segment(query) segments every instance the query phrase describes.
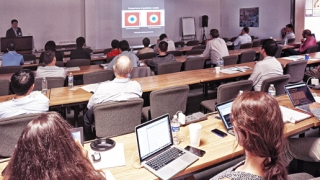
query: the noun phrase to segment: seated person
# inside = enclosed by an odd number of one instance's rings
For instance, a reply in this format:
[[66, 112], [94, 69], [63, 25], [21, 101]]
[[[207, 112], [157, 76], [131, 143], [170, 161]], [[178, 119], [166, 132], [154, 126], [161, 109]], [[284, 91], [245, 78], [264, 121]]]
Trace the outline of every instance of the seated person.
[[241, 32], [237, 39], [233, 42], [234, 48], [235, 49], [240, 49], [240, 46], [243, 44], [252, 42], [252, 38], [251, 37], [248, 33], [249, 33], [249, 29], [248, 27], [244, 27]]
[[76, 42], [77, 46], [75, 50], [71, 51], [70, 56], [70, 60], [75, 59], [90, 59], [91, 61], [91, 57], [89, 52], [88, 52], [84, 49], [85, 43], [85, 38], [81, 37], [78, 37], [76, 40]]
[[15, 42], [13, 41], [9, 41], [6, 43], [6, 47], [8, 51], [8, 53], [7, 53], [2, 56], [2, 66], [19, 66], [23, 64], [24, 64], [24, 59], [22, 55], [18, 54], [15, 50]]
[[[64, 52], [56, 51], [56, 45], [54, 41], [48, 41], [45, 45], [45, 51], [46, 51], [50, 50], [54, 52], [55, 54], [56, 61], [63, 61], [64, 54], [62, 53]], [[39, 63], [43, 63], [44, 59], [44, 53], [43, 51], [40, 55], [40, 58]]]
[[219, 58], [230, 55], [229, 54], [228, 49], [226, 43], [223, 39], [219, 38], [219, 31], [216, 29], [211, 29], [210, 32], [210, 40], [207, 42], [206, 47], [204, 51], [200, 56], [206, 58], [211, 57], [211, 62], [212, 64], [216, 64]]
[[105, 178], [102, 172], [95, 170], [88, 157], [87, 151], [83, 149], [82, 145], [77, 141], [74, 140], [70, 132], [71, 126], [58, 113], [43, 113], [30, 122], [26, 126], [18, 140], [16, 147], [4, 173], [4, 179], [10, 179], [14, 180], [23, 179], [33, 179], [38, 180], [43, 179], [82, 179], [103, 180]]
[[279, 106], [276, 99], [264, 92], [245, 92], [240, 95], [234, 100], [231, 111], [231, 122], [233, 125], [235, 135], [239, 145], [243, 147], [245, 151], [245, 160], [213, 177], [212, 180], [225, 179], [269, 179], [287, 179], [287, 171], [283, 163], [281, 155], [285, 148], [284, 128], [284, 124]]
[[146, 37], [146, 38], [143, 39], [142, 42], [144, 46], [144, 48], [139, 50], [137, 53], [137, 55], [147, 53], [154, 52], [154, 50], [153, 49], [149, 47], [150, 43], [150, 39]]
[[294, 55], [305, 54], [307, 49], [312, 46], [316, 45], [316, 40], [314, 36], [312, 34], [310, 30], [306, 29], [307, 30], [304, 30], [302, 35], [303, 37], [303, 39], [301, 39], [301, 43], [299, 49], [299, 51], [295, 51], [294, 49], [287, 49], [286, 51], [286, 55]]
[[248, 79], [253, 81], [254, 90], [256, 91], [260, 91], [261, 89], [262, 82], [266, 79], [272, 77], [283, 75], [283, 69], [280, 63], [274, 56], [276, 53], [278, 49], [278, 45], [277, 44], [274, 40], [268, 39], [269, 40], [265, 40], [260, 51], [260, 54], [265, 58], [261, 61], [258, 61], [255, 65], [252, 73]]
[[155, 74], [158, 74], [158, 65], [164, 63], [170, 62], [172, 61], [176, 61], [174, 55], [170, 54], [167, 53], [168, 45], [169, 44], [165, 41], [161, 41], [158, 46], [158, 49], [159, 55], [158, 55], [150, 60], [146, 60], [145, 63], [153, 70]]
[[95, 136], [90, 126], [94, 124], [93, 107], [97, 104], [110, 101], [120, 101], [127, 100], [133, 98], [138, 98], [142, 96], [141, 86], [138, 82], [130, 80], [128, 77], [132, 70], [132, 65], [131, 60], [126, 56], [122, 55], [115, 60], [115, 64], [113, 66], [113, 70], [115, 75], [115, 79], [111, 81], [107, 81], [99, 84], [98, 88], [96, 90], [89, 100], [87, 107], [88, 109], [84, 117], [84, 131], [87, 139], [94, 139]]
[[113, 49], [109, 52], [106, 54], [107, 58], [114, 57], [120, 54], [120, 52], [118, 48], [119, 46], [119, 41], [115, 39], [113, 41], [112, 39], [111, 45]]
[[33, 113], [39, 113], [48, 111], [49, 107], [49, 99], [39, 91], [33, 91], [35, 79], [32, 71], [24, 69], [13, 74], [11, 78], [11, 87], [15, 94], [14, 99], [0, 103], [0, 119], [3, 118], [10, 117], [18, 115]]
[[56, 62], [55, 52], [50, 50], [48, 50], [43, 53], [44, 63], [47, 66], [41, 67], [43, 66], [38, 66], [37, 70], [36, 71], [36, 78], [49, 77], [61, 77], [65, 78], [66, 76], [66, 72], [65, 68], [61, 67], [59, 67], [55, 66]]
[[121, 56], [126, 56], [130, 59], [132, 63], [132, 67], [138, 67], [140, 63], [139, 60], [139, 59], [134, 53], [129, 51], [130, 49], [130, 47], [128, 41], [124, 40], [123, 40], [119, 42], [119, 48], [120, 54], [113, 58], [111, 62], [108, 65], [108, 70], [113, 70], [113, 65], [114, 65], [116, 60]]
[[293, 25], [291, 24], [287, 24], [285, 28], [286, 33], [281, 42], [281, 44], [284, 44], [286, 38], [287, 42], [290, 38], [291, 39], [295, 38], [295, 35], [293, 31]]
[[167, 51], [174, 51], [176, 50], [174, 42], [168, 38], [169, 37], [165, 34], [161, 34], [159, 37], [159, 40], [158, 38], [157, 43], [154, 47], [154, 52], [157, 53], [158, 53], [158, 46], [161, 41], [164, 41], [168, 43], [168, 46]]

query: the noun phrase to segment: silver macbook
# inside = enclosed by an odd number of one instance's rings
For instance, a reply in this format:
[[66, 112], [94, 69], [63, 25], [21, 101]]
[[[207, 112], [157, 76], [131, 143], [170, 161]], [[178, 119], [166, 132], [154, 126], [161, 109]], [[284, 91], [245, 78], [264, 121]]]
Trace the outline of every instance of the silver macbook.
[[137, 126], [135, 128], [138, 147], [140, 161], [141, 165], [150, 171], [157, 176], [162, 179], [169, 179], [179, 172], [187, 167], [197, 160], [199, 157], [185, 150], [173, 145], [169, 114], [164, 115], [147, 122]]
[[305, 83], [296, 83], [298, 84], [293, 84], [285, 85], [285, 89], [291, 101], [295, 108], [297, 108], [306, 112], [311, 113], [309, 106], [311, 103], [315, 102], [315, 100], [310, 90]]
[[229, 101], [216, 105], [216, 108], [222, 120], [224, 125], [226, 128], [228, 133], [232, 135], [234, 135], [234, 134], [233, 126], [230, 119], [231, 117], [231, 109], [233, 101], [234, 100], [230, 101]]

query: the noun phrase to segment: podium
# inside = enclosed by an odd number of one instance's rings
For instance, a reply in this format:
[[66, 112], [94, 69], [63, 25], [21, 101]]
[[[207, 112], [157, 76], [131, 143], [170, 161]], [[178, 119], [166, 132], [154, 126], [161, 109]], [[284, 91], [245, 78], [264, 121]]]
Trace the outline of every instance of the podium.
[[22, 37], [17, 37], [11, 38], [1, 37], [1, 52], [7, 52], [6, 43], [9, 41], [14, 41], [16, 46], [15, 48], [17, 52], [32, 52], [33, 48], [33, 36], [20, 36]]

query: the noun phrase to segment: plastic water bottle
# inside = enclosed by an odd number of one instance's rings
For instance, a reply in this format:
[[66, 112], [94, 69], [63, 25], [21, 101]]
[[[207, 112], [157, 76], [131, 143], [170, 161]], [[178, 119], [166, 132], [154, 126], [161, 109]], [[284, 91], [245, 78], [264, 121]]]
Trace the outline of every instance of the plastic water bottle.
[[47, 92], [47, 85], [48, 87], [47, 81], [45, 77], [43, 77], [42, 82], [42, 89], [41, 93], [44, 94], [48, 93]]
[[284, 45], [287, 45], [288, 39], [286, 37], [284, 40]]
[[178, 120], [177, 115], [174, 115], [172, 121], [171, 120], [171, 125], [173, 140], [174, 144], [177, 145], [180, 143], [179, 134], [180, 128], [180, 124]]
[[270, 84], [270, 85], [268, 89], [268, 94], [269, 94], [274, 97], [276, 96], [276, 90], [273, 84]]
[[219, 58], [219, 65], [221, 71], [224, 67], [224, 62], [223, 58]]
[[74, 85], [73, 82], [74, 79], [73, 78], [72, 72], [70, 72], [70, 74], [68, 76], [68, 85], [69, 89], [73, 88]]
[[240, 90], [239, 91], [238, 95], [241, 95], [243, 92], [244, 91]]

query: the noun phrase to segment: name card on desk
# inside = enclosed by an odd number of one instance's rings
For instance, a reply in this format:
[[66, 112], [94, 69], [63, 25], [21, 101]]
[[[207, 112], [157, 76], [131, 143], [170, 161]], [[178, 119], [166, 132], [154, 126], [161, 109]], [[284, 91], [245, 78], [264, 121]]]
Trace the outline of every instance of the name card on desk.
[[78, 67], [70, 67], [66, 68], [66, 71], [70, 72], [71, 71], [80, 71], [80, 68]]

